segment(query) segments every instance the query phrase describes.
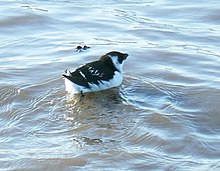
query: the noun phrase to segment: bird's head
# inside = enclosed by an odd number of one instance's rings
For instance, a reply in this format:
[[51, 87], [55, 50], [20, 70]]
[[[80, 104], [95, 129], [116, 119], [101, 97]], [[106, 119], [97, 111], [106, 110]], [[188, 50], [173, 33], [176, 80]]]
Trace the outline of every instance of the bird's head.
[[113, 64], [115, 68], [121, 72], [122, 72], [122, 68], [124, 63], [124, 61], [128, 56], [128, 54], [115, 51], [111, 51], [113, 52], [110, 52], [102, 56], [100, 59], [101, 60], [105, 61], [106, 59], [106, 61], [110, 59], [110, 60]]

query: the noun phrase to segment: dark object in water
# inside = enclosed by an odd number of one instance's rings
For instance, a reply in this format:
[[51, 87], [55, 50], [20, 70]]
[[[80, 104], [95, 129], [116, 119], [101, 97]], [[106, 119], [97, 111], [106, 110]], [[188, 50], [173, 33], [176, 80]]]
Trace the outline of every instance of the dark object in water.
[[78, 46], [76, 47], [76, 51], [79, 52], [89, 49], [91, 47], [89, 47], [85, 45], [84, 47], [80, 46]]
[[85, 64], [79, 67], [74, 71], [72, 72], [67, 69], [63, 75], [65, 81], [66, 91], [70, 93], [71, 94], [79, 94], [84, 95], [84, 93], [98, 91], [109, 89], [111, 88], [120, 86], [123, 80], [123, 74], [122, 69], [124, 62], [127, 58], [128, 54], [115, 51], [113, 51], [101, 56], [98, 60], [91, 62]]

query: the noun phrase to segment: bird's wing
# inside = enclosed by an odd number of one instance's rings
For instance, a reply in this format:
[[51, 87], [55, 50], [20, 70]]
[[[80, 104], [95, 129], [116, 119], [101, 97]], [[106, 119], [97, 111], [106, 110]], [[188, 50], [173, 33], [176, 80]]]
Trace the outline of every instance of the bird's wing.
[[72, 82], [78, 85], [79, 85], [89, 88], [89, 85], [87, 80], [83, 77], [82, 76], [80, 73], [75, 71], [71, 73], [69, 70], [66, 70], [65, 74], [63, 74], [64, 77], [68, 79]]
[[66, 74], [62, 75], [66, 78], [67, 78], [74, 83], [85, 87], [90, 88], [89, 83], [99, 84], [99, 81], [108, 81], [108, 80], [113, 78], [114, 72], [114, 71], [100, 61], [96, 61], [94, 62], [88, 63], [80, 67], [73, 72], [68, 74]]
[[90, 83], [94, 83], [96, 84], [100, 81], [107, 81], [112, 78], [113, 78], [114, 71], [112, 71], [109, 67], [105, 65], [100, 61], [94, 61], [96, 62], [89, 63], [79, 68], [74, 72], [76, 72], [80, 75], [86, 80]]

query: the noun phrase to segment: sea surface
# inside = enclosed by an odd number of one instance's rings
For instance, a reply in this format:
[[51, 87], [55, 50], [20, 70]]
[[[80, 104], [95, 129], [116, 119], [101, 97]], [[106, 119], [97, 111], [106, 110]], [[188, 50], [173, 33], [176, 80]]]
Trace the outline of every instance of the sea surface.
[[[220, 4], [219, 0], [182, 1], [170, 0], [88, 0], [6, 0], [0, 2], [0, 170], [44, 170], [59, 171], [80, 170], [91, 171], [96, 170], [105, 171], [138, 170], [181, 171], [196, 170], [201, 171], [220, 170]], [[67, 68], [73, 70], [82, 64], [96, 60], [102, 55], [114, 50], [129, 54], [124, 66], [124, 79], [121, 87], [99, 92], [86, 94], [83, 99], [78, 95], [71, 96], [66, 93], [62, 75]], [[92, 48], [80, 52], [76, 51], [76, 47], [85, 45]]]

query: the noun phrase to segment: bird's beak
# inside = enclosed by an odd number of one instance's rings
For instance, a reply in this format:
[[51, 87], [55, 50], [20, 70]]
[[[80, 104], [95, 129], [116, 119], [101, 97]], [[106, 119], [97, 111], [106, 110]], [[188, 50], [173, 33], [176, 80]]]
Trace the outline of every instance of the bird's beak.
[[129, 56], [129, 55], [125, 53], [123, 54], [124, 60]]

